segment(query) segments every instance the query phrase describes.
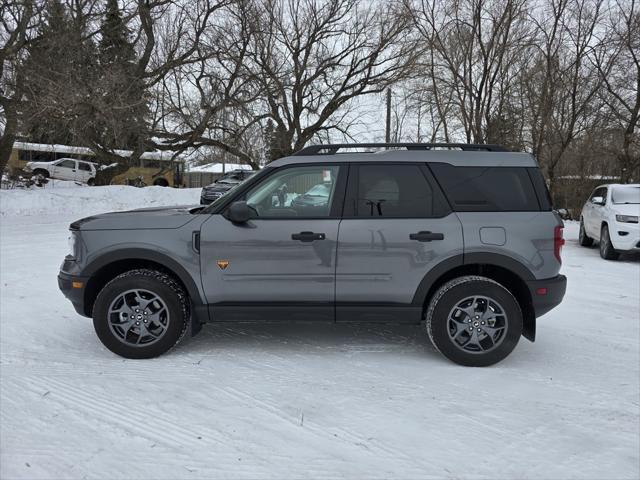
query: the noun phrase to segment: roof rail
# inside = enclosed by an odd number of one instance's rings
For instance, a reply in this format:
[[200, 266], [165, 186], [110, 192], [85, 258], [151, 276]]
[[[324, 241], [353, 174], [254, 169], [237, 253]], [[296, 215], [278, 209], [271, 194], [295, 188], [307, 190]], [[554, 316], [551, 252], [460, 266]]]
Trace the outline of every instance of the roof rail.
[[293, 154], [295, 156], [322, 155], [332, 155], [338, 153], [339, 149], [352, 148], [404, 148], [408, 150], [456, 149], [464, 151], [508, 152], [506, 148], [500, 145], [490, 144], [443, 143], [355, 143], [353, 144], [340, 144], [310, 145]]

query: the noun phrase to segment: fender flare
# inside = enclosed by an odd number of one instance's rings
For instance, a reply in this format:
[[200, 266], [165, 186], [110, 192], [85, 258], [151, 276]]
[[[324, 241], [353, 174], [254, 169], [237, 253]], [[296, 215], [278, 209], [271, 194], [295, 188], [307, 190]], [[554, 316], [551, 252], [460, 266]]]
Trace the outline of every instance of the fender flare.
[[537, 279], [534, 275], [525, 265], [509, 256], [494, 253], [476, 252], [478, 253], [460, 254], [445, 259], [427, 272], [420, 283], [413, 297], [412, 302], [413, 305], [423, 305], [426, 297], [429, 291], [434, 284], [440, 277], [456, 267], [478, 264], [498, 266], [510, 271], [525, 282]]
[[203, 298], [194, 279], [180, 263], [167, 255], [153, 250], [142, 248], [126, 248], [104, 253], [87, 265], [82, 272], [82, 276], [91, 278], [94, 274], [104, 267], [115, 262], [125, 260], [147, 260], [162, 265], [176, 275], [185, 287], [193, 303], [198, 304], [203, 304]]

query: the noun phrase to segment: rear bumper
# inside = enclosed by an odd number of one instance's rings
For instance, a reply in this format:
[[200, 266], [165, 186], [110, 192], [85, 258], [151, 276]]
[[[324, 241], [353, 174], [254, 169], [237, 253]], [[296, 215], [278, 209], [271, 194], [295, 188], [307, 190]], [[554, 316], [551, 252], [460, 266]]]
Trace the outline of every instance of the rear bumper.
[[548, 312], [560, 304], [565, 294], [567, 281], [566, 276], [560, 275], [548, 279], [528, 281], [527, 284], [531, 294], [532, 302], [536, 318], [541, 316]]
[[83, 316], [87, 316], [84, 306], [84, 295], [87, 279], [86, 277], [80, 277], [71, 275], [61, 271], [58, 275], [58, 284], [59, 288], [65, 297], [70, 300], [77, 313]]

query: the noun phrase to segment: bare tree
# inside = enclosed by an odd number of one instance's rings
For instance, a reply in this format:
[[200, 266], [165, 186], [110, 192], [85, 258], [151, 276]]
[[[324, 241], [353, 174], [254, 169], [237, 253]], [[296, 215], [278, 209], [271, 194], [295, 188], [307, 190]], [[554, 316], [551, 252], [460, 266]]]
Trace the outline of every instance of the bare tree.
[[266, 111], [274, 123], [276, 143], [271, 150], [275, 158], [289, 154], [301, 148], [315, 136], [333, 131], [348, 135], [346, 111], [353, 100], [363, 96], [380, 93], [390, 84], [406, 77], [413, 66], [417, 53], [410, 26], [410, 19], [406, 12], [394, 3], [368, 2], [357, 0], [331, 0], [326, 2], [286, 0], [267, 0], [246, 5], [246, 14], [252, 23], [253, 36], [247, 68], [263, 95]]
[[4, 170], [8, 162], [16, 135], [19, 121], [18, 116], [19, 105], [22, 99], [24, 83], [24, 75], [21, 69], [24, 58], [25, 47], [33, 38], [39, 24], [42, 5], [33, 0], [4, 0], [0, 6], [0, 107], [3, 114], [0, 118], [0, 125], [3, 129], [0, 138], [0, 173]]
[[515, 68], [530, 40], [530, 32], [526, 21], [526, 0], [507, 0], [490, 2], [463, 0], [447, 3], [434, 0], [423, 0], [417, 4], [409, 4], [416, 26], [423, 40], [428, 47], [427, 54], [423, 59], [424, 71], [431, 86], [433, 101], [443, 126], [445, 139], [451, 138], [451, 117], [455, 118], [463, 131], [464, 139], [468, 142], [482, 143], [491, 140], [488, 135], [495, 130], [496, 119], [503, 116], [517, 70]]
[[595, 68], [590, 62], [588, 57], [592, 47], [597, 41], [596, 33], [602, 14], [602, 0], [551, 0], [547, 6], [547, 10], [538, 11], [540, 16], [534, 19], [541, 45], [536, 54], [532, 55], [533, 61], [525, 78], [528, 83], [528, 106], [530, 114], [530, 143], [532, 150], [545, 169], [552, 195], [555, 194], [557, 169], [573, 142], [596, 122], [600, 109], [597, 100], [602, 84]]
[[[191, 61], [175, 66], [158, 83], [154, 91], [157, 109], [153, 127], [154, 135], [163, 141], [155, 143], [158, 148], [180, 151], [202, 147], [211, 147], [232, 155], [257, 169], [260, 152], [259, 141], [262, 137], [260, 121], [268, 117], [257, 109], [258, 92], [244, 65], [248, 60], [248, 51], [253, 36], [247, 17], [227, 3], [218, 3], [215, 8], [219, 10], [217, 18], [208, 18]], [[168, 30], [166, 35], [172, 38], [175, 34]]]
[[615, 153], [618, 160], [620, 180], [625, 183], [638, 178], [640, 165], [640, 140], [636, 131], [640, 116], [640, 9], [637, 0], [616, 0], [611, 10], [606, 27], [602, 33], [602, 37], [593, 50], [592, 59], [597, 68], [605, 88], [601, 90], [601, 97], [611, 113], [612, 124], [616, 130], [615, 134], [618, 139], [618, 147]]

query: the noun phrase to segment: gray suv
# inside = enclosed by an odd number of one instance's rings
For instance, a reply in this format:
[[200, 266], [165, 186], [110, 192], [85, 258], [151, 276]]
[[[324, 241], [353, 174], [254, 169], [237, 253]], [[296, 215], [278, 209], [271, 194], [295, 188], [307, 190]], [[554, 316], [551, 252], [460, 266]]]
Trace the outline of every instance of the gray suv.
[[[495, 145], [444, 144], [312, 145], [293, 155], [273, 162], [229, 193], [207, 206], [142, 209], [87, 217], [71, 224], [72, 252], [64, 259], [58, 279], [60, 288], [81, 315], [92, 317], [98, 337], [109, 350], [128, 358], [151, 358], [170, 350], [188, 330], [194, 336], [208, 322], [266, 322], [273, 321], [406, 323], [423, 324], [434, 346], [451, 361], [470, 366], [487, 366], [502, 360], [514, 349], [521, 336], [535, 340], [536, 319], [560, 303], [566, 290], [566, 278], [560, 274], [563, 223], [553, 211], [546, 186], [535, 159], [530, 154], [510, 152]], [[323, 194], [309, 202], [309, 192], [322, 185]]]

